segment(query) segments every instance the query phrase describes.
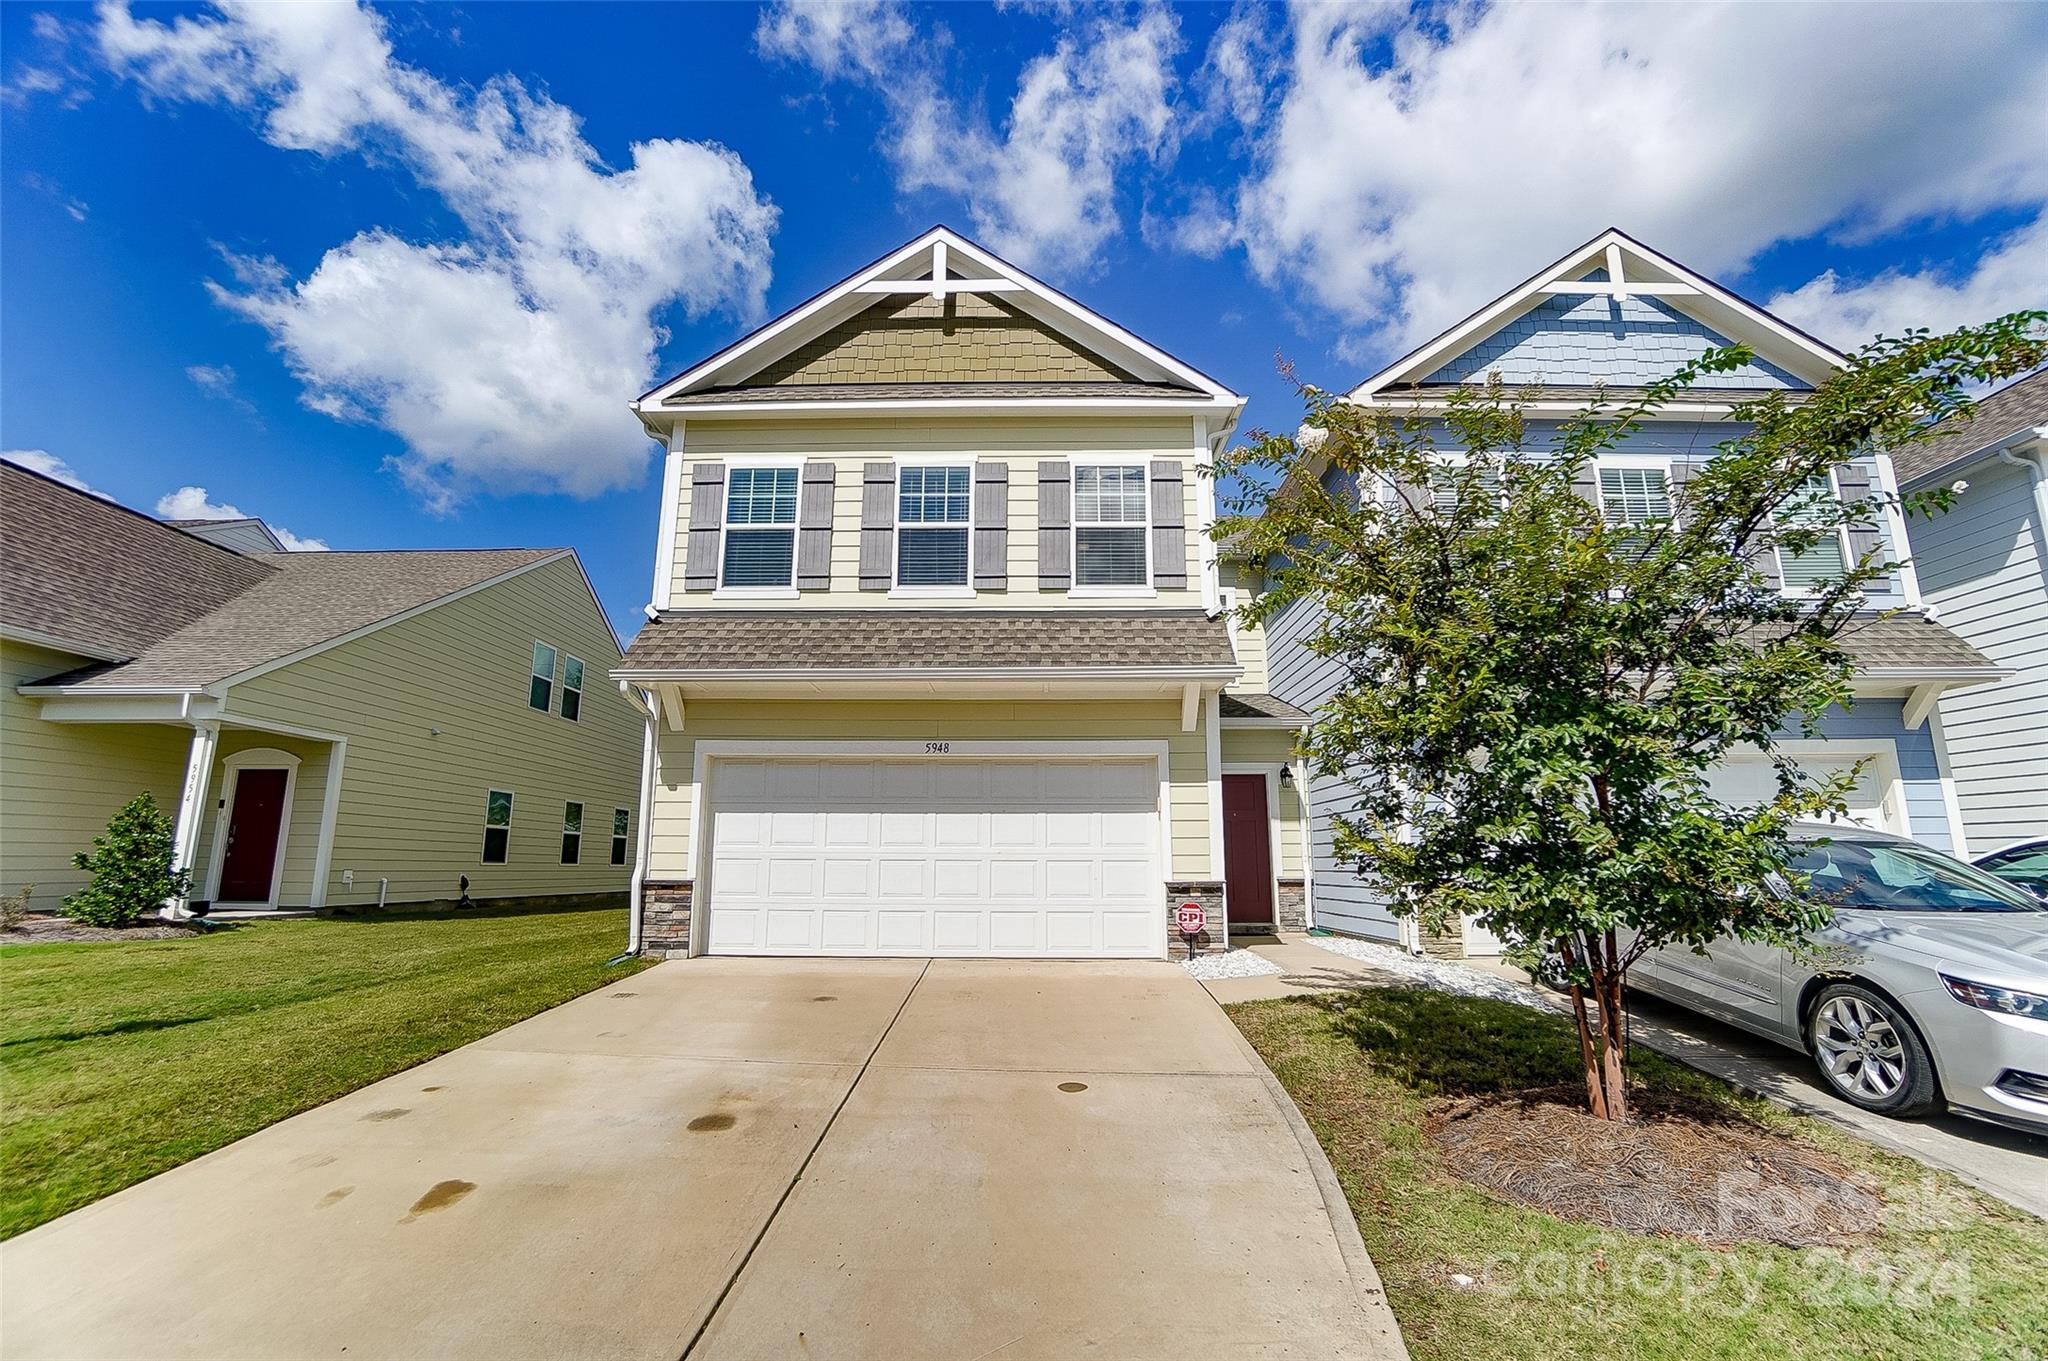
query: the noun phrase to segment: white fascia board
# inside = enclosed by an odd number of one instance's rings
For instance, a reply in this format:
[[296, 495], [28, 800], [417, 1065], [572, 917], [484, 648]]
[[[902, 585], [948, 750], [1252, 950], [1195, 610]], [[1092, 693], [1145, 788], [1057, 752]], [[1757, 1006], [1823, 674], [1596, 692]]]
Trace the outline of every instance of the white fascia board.
[[[1990, 441], [1981, 447], [1959, 455], [1899, 484], [1900, 491], [1918, 490], [1934, 482], [1952, 479], [1956, 473], [1976, 463], [2008, 451], [2016, 452], [2035, 441], [2048, 441], [2048, 427], [2026, 427]], [[1885, 456], [1895, 467], [1896, 452]]]
[[1126, 357], [1223, 402], [1241, 407], [1246, 400], [1196, 369], [1161, 350], [947, 228], [937, 226], [630, 404], [643, 420], [664, 412], [663, 402], [674, 394], [747, 376], [874, 301], [874, 294], [862, 292], [862, 284], [903, 281], [895, 276], [924, 262], [938, 246], [981, 269], [981, 276], [1018, 287], [1003, 289], [1005, 298], [1041, 320], [1094, 347], [1121, 350]]
[[1226, 682], [1242, 675], [1240, 667], [1231, 666], [1165, 667], [817, 668], [792, 667], [739, 669], [709, 669], [617, 668], [610, 673], [612, 679], [637, 683], [672, 683], [857, 681], [923, 683], [948, 681], [1019, 681], [1028, 682], [1109, 680]]
[[1225, 715], [1218, 718], [1223, 729], [1263, 729], [1297, 731], [1304, 730], [1311, 726], [1312, 720], [1306, 719], [1299, 720], [1269, 717], [1234, 717]]
[[1079, 410], [1158, 412], [1179, 415], [1221, 413], [1234, 418], [1242, 403], [1238, 400], [1135, 397], [1110, 398], [1087, 397], [1041, 398], [980, 398], [808, 399], [791, 401], [698, 403], [641, 412], [643, 423], [662, 416], [689, 419], [704, 416], [766, 417], [829, 414], [852, 417], [864, 414], [885, 415], [938, 411], [979, 411], [1028, 414], [1055, 413]]
[[1846, 356], [1616, 229], [1608, 229], [1537, 273], [1470, 316], [1405, 355], [1352, 390], [1348, 397], [1361, 403], [1392, 383], [1415, 379], [1548, 298], [1545, 285], [1564, 281], [1608, 260], [1609, 247], [1649, 267], [1652, 276], [1643, 282], [1676, 282], [1694, 290], [1679, 307], [1681, 311], [1709, 313], [1698, 318], [1724, 331], [1748, 328], [1763, 333], [1760, 353], [1814, 383], [1840, 369]]
[[[1610, 414], [1629, 404], [1629, 399], [1614, 397], [1601, 398], [1580, 397], [1576, 398], [1540, 398], [1528, 401], [1513, 399], [1517, 407], [1527, 415], [1574, 417], [1592, 407]], [[1372, 396], [1345, 399], [1356, 406], [1387, 410], [1402, 414], [1439, 414], [1451, 410], [1452, 404], [1448, 398], [1421, 397], [1402, 394], [1397, 396]], [[1728, 418], [1739, 403], [1735, 401], [1677, 400], [1660, 407], [1651, 419], [1673, 417]], [[1768, 396], [1769, 389], [1757, 389], [1756, 398]]]

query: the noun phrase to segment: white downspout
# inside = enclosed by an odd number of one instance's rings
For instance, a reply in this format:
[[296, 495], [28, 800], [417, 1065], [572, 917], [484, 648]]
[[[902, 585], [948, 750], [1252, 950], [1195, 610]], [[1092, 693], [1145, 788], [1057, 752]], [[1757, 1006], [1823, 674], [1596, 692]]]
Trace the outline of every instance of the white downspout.
[[[1998, 450], [1998, 458], [2000, 462], [2025, 469], [2029, 474], [2035, 514], [2035, 544], [2037, 558], [2042, 560], [2044, 570], [2048, 570], [2048, 462], [2048, 453], [2038, 448], [2025, 455], [2016, 454], [2010, 447]], [[2048, 441], [2048, 427], [2034, 427], [2029, 434], [2037, 441]]]
[[642, 714], [644, 721], [643, 754], [635, 860], [629, 891], [629, 938], [625, 956], [637, 956], [641, 951], [644, 886], [651, 850], [651, 815], [656, 764], [658, 711], [650, 693], [620, 681], [620, 693]]

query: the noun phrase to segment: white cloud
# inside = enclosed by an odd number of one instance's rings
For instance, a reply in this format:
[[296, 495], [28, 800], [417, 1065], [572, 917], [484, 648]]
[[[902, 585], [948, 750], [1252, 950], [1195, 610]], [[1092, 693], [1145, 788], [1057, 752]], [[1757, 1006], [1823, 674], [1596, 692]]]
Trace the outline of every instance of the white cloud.
[[226, 253], [234, 282], [211, 285], [216, 299], [267, 329], [316, 411], [389, 429], [407, 445], [398, 470], [436, 508], [474, 492], [556, 491], [585, 496], [636, 483], [644, 474], [648, 447], [623, 405], [651, 383], [664, 333], [653, 318], [674, 304], [692, 316], [723, 308], [754, 315], [764, 302], [775, 213], [736, 154], [712, 144], [665, 138], [634, 144], [630, 168], [611, 169], [582, 137], [575, 113], [505, 75], [461, 89], [396, 59], [381, 17], [357, 5], [236, 3], [200, 19], [140, 20], [118, 3], [101, 7], [97, 38], [103, 61], [156, 98], [224, 103], [249, 115], [272, 145], [326, 156], [359, 153], [397, 164], [444, 200], [465, 226], [467, 239], [421, 243], [371, 229], [332, 249], [303, 280], [275, 261]]
[[0, 450], [0, 459], [26, 468], [81, 491], [99, 495], [67, 462], [42, 450]]
[[1934, 268], [1915, 272], [1893, 269], [1861, 282], [1846, 283], [1832, 269], [1797, 289], [1775, 295], [1766, 305], [1771, 312], [1843, 348], [1854, 348], [1880, 334], [1897, 335], [1912, 327], [1927, 327], [1938, 333], [2028, 308], [2048, 308], [2048, 214], [1991, 244], [1967, 272], [1952, 276]]
[[919, 34], [897, 5], [857, 0], [838, 4], [782, 4], [764, 16], [755, 35], [763, 53], [806, 63], [825, 78], [846, 79], [872, 88], [889, 110], [890, 130], [885, 142], [901, 192], [939, 191], [965, 201], [975, 234], [996, 250], [1029, 266], [1086, 264], [1122, 226], [1116, 200], [1119, 179], [1134, 165], [1170, 163], [1177, 145], [1173, 98], [1179, 81], [1173, 63], [1183, 44], [1175, 15], [1163, 5], [1149, 4], [1132, 15], [1093, 11], [1068, 17], [1053, 49], [1026, 63], [1005, 120], [994, 126], [979, 105], [958, 99], [946, 90], [942, 56], [950, 44], [943, 33]]
[[1416, 17], [1404, 7], [1298, 6], [1292, 13], [1291, 52], [1278, 111], [1263, 116], [1254, 140], [1255, 165], [1236, 193], [1233, 231], [1262, 280], [1323, 305], [1378, 350], [1434, 332], [1602, 228], [1616, 224], [1707, 273], [1737, 273], [1770, 244], [1824, 233], [1863, 240], [1927, 217], [1967, 215], [2048, 200], [2048, 157], [2042, 156], [2039, 92], [2048, 80], [2048, 7], [1729, 5], [1689, 6], [1582, 4], [1455, 6]]
[[[232, 504], [213, 501], [205, 486], [186, 485], [159, 498], [155, 508], [156, 515], [163, 519], [186, 520], [229, 520], [253, 518]], [[281, 526], [265, 521], [265, 525], [284, 545], [288, 552], [328, 551], [329, 546], [323, 539], [299, 537]]]

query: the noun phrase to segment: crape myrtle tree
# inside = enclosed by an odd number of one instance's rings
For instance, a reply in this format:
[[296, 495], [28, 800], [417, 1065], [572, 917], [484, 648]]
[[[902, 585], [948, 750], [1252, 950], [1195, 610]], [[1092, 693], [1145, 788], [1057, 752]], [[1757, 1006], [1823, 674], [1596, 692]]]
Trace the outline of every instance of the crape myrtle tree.
[[[1966, 415], [1972, 387], [2032, 370], [2048, 356], [2048, 313], [2024, 313], [1938, 337], [1922, 330], [1869, 344], [1811, 393], [1764, 392], [1736, 407], [1719, 443], [1690, 450], [1667, 489], [1609, 486], [1605, 514], [1594, 459], [1621, 446], [1692, 388], [1749, 360], [1740, 346], [1711, 352], [1626, 401], [1599, 400], [1560, 425], [1532, 429], [1521, 397], [1496, 384], [1456, 394], [1448, 410], [1427, 417], [1364, 407], [1305, 386], [1306, 419], [1293, 437], [1256, 432], [1217, 464], [1240, 488], [1215, 532], [1266, 565], [1268, 591], [1245, 609], [1256, 620], [1303, 601], [1321, 607], [1307, 647], [1342, 664], [1343, 680], [1303, 744], [1315, 769], [1348, 785], [1347, 808], [1333, 817], [1337, 855], [1377, 882], [1395, 911], [1435, 931], [1464, 913], [1510, 942], [1515, 958], [1547, 957], [1570, 989], [1591, 1112], [1608, 1120], [1628, 1117], [1621, 1000], [1625, 971], [1646, 951], [1675, 943], [1700, 948], [1723, 935], [1796, 947], [1829, 913], [1789, 866], [1795, 822], [1841, 816], [1856, 773], [1810, 778], [1782, 754], [1782, 741], [1815, 735], [1820, 714], [1851, 702], [1853, 632], [1874, 617], [1865, 590], [1902, 566], [1875, 530], [1890, 507], [1937, 514], [1953, 502], [1953, 487], [1902, 501], [1851, 460], [1921, 438], [1934, 423]], [[1776, 766], [1776, 794], [1753, 806], [1726, 807], [1708, 793], [1709, 770], [1738, 749], [1760, 749]], [[1802, 589], [1781, 590], [1781, 564]]]

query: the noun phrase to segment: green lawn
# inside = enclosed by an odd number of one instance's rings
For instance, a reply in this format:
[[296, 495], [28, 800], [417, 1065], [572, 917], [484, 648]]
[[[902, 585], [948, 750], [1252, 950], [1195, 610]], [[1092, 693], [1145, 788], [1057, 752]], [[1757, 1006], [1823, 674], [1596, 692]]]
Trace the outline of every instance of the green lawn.
[[1826, 1126], [1740, 1096], [1715, 1080], [1638, 1051], [1637, 1074], [1649, 1086], [1682, 1092], [1814, 1144], [1881, 1182], [1891, 1206], [1871, 1236], [1838, 1248], [1796, 1249], [1750, 1244], [1726, 1249], [1593, 1228], [1505, 1201], [1451, 1177], [1423, 1131], [1424, 1108], [1438, 1095], [1529, 1090], [1576, 1081], [1577, 1049], [1564, 1020], [1513, 1005], [1392, 987], [1306, 1000], [1244, 1003], [1227, 1009], [1300, 1106], [1334, 1165], [1416, 1361], [1584, 1357], [1615, 1361], [1883, 1358], [1887, 1361], [2043, 1361], [2048, 1351], [2048, 1225]]
[[641, 961], [605, 968], [626, 940], [625, 912], [613, 910], [340, 918], [251, 924], [186, 940], [0, 946], [0, 1237], [10, 1236], [283, 1119], [636, 971]]

